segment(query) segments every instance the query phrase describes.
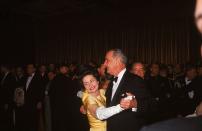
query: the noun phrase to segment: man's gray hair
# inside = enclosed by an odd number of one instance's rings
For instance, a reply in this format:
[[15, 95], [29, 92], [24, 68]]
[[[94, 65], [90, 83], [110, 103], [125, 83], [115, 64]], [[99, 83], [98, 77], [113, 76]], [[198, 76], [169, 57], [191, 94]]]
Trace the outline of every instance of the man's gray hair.
[[127, 58], [123, 52], [119, 49], [113, 49], [111, 50], [113, 53], [113, 57], [116, 57], [120, 58], [122, 63], [126, 65], [127, 63]]

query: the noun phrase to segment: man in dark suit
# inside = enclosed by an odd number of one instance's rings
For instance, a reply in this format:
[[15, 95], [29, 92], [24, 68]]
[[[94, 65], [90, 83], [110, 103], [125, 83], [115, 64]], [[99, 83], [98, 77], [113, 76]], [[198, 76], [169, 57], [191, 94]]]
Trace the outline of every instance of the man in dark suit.
[[0, 80], [0, 130], [6, 130], [8, 131], [12, 129], [14, 125], [13, 124], [13, 105], [14, 91], [16, 87], [16, 81], [15, 77], [11, 72], [11, 67], [8, 65], [2, 65], [1, 68], [2, 76]]
[[[126, 69], [127, 58], [126, 57], [122, 52], [122, 51], [118, 49], [115, 49], [111, 50], [106, 53], [104, 65], [106, 66], [107, 70], [108, 73], [112, 75], [116, 78], [116, 80], [111, 82], [108, 87], [106, 93], [106, 100], [107, 98], [106, 105], [107, 107], [114, 106], [120, 103], [121, 100], [121, 107], [125, 109], [124, 111], [107, 119], [107, 131], [138, 131], [141, 127], [144, 122], [144, 120], [149, 104], [149, 99], [150, 97], [145, 88], [145, 84], [143, 80], [139, 77], [133, 74], [128, 72]], [[130, 93], [134, 95], [136, 97], [131, 100], [125, 100], [121, 99], [125, 96], [126, 93]]]
[[19, 129], [19, 130], [30, 131], [36, 131], [38, 127], [39, 116], [39, 112], [42, 108], [42, 103], [44, 91], [43, 83], [42, 79], [40, 75], [36, 73], [36, 67], [32, 64], [28, 64], [26, 70], [27, 68], [27, 75], [29, 75], [25, 78], [24, 85], [24, 104], [22, 108], [22, 113], [21, 111], [19, 115], [18, 113], [18, 117], [23, 117], [22, 121], [20, 122], [17, 123], [23, 125], [18, 125]]
[[54, 78], [50, 87], [50, 101], [52, 120], [52, 130], [55, 131], [63, 131], [76, 130], [74, 129], [78, 126], [76, 125], [75, 124], [75, 112], [74, 114], [76, 107], [75, 109], [75, 104], [76, 92], [74, 92], [74, 87], [75, 87], [72, 81], [68, 75], [68, 72], [69, 70], [67, 65], [63, 64], [64, 65], [60, 65], [59, 70], [59, 74]]

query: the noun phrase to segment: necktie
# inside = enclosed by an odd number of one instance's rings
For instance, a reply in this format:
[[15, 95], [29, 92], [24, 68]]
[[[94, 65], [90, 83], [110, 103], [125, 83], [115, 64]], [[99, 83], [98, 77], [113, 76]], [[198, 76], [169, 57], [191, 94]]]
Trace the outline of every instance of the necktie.
[[116, 83], [118, 79], [118, 77], [114, 77], [113, 79], [113, 83], [114, 81]]

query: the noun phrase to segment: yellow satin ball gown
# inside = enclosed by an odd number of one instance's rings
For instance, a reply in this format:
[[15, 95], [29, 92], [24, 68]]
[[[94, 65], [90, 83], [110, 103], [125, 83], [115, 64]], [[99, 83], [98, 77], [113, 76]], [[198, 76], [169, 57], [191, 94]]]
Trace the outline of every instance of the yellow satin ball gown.
[[[101, 89], [99, 90], [100, 94], [100, 95], [96, 97], [91, 95], [86, 92], [84, 92], [82, 99], [82, 101], [84, 105], [84, 107], [88, 107], [90, 105], [95, 105], [99, 107], [104, 106], [106, 106], [106, 103], [105, 90]], [[87, 115], [90, 127], [90, 131], [106, 131], [106, 121], [102, 121], [93, 116], [88, 109], [86, 109], [87, 111]]]

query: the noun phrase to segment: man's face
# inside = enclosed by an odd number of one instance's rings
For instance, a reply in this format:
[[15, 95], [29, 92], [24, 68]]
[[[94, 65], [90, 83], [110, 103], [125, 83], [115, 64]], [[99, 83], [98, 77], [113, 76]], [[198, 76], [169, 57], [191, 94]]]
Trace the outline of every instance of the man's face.
[[144, 78], [145, 70], [144, 71], [144, 66], [142, 64], [138, 63], [136, 65], [135, 63], [132, 67], [131, 73], [132, 71], [132, 73], [137, 75], [143, 78]]
[[159, 69], [160, 71], [159, 66], [160, 65], [154, 64], [152, 64], [151, 69], [150, 69], [152, 74], [155, 76], [157, 76], [159, 73]]
[[45, 73], [46, 71], [46, 66], [42, 65], [39, 70], [40, 70], [41, 73]]
[[34, 65], [30, 64], [28, 65], [27, 66], [27, 71], [28, 75], [30, 75], [35, 72], [36, 69], [35, 69]]
[[56, 75], [57, 74], [52, 73], [54, 72], [49, 72], [48, 74], [48, 78], [49, 80], [53, 80]]
[[67, 75], [65, 74], [67, 74], [69, 70], [67, 66], [64, 66], [60, 67], [60, 73]]
[[104, 64], [100, 64], [102, 65], [98, 68], [98, 71], [100, 75], [101, 76], [105, 76], [105, 72], [106, 66]]
[[106, 55], [105, 57], [104, 66], [106, 66], [107, 72], [112, 75], [115, 75], [115, 71], [118, 63], [118, 59], [114, 57], [113, 56], [113, 52], [111, 51], [109, 51]]
[[196, 2], [195, 15], [195, 19], [196, 25], [200, 33], [202, 34], [202, 0], [197, 0]]
[[197, 73], [196, 69], [192, 68], [194, 69], [192, 69], [188, 71], [187, 72], [187, 76], [190, 80], [194, 79], [197, 75]]

